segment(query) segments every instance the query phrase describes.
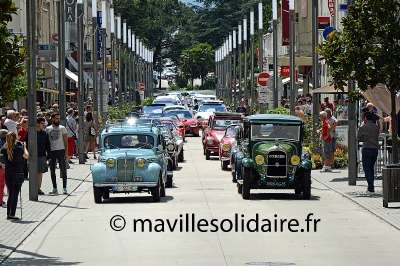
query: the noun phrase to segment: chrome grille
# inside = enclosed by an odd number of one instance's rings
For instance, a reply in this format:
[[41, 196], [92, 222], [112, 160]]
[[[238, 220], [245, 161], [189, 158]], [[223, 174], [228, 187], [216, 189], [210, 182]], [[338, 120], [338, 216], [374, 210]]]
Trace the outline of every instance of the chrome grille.
[[[125, 181], [129, 182], [133, 181], [133, 175], [135, 159], [127, 159], [125, 163], [125, 159], [118, 159], [117, 162], [117, 174], [118, 180], [119, 182], [123, 182]], [[124, 166], [126, 163], [127, 167], [125, 168]], [[126, 175], [126, 180], [125, 177], [125, 173]]]
[[267, 165], [268, 165], [267, 169], [267, 173], [266, 173], [268, 177], [286, 177], [287, 175], [287, 168], [286, 163], [287, 165], [287, 154], [284, 152], [280, 150], [276, 151], [270, 151], [267, 155]]

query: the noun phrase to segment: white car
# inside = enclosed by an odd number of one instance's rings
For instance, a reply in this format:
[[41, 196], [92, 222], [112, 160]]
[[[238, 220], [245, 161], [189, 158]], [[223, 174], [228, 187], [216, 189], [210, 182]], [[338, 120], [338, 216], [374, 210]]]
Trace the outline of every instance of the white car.
[[200, 105], [198, 111], [195, 115], [198, 121], [198, 122], [202, 122], [203, 120], [207, 119], [215, 112], [226, 112], [227, 110], [225, 105], [221, 103], [207, 103]]

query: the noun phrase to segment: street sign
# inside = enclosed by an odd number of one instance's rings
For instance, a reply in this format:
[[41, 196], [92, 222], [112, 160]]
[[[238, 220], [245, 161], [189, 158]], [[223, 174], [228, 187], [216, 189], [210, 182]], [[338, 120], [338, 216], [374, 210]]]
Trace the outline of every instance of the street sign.
[[334, 0], [328, 0], [328, 6], [331, 17], [334, 17], [335, 15], [335, 4]]
[[330, 26], [326, 28], [325, 28], [323, 32], [323, 36], [325, 40], [326, 40], [328, 36], [332, 36], [336, 34], [337, 34], [337, 32], [336, 28], [335, 28], [331, 26]]
[[258, 84], [263, 87], [266, 87], [267, 86], [267, 82], [270, 76], [270, 74], [266, 72], [261, 72], [257, 78]]
[[290, 76], [290, 66], [281, 66], [281, 76]]
[[37, 68], [36, 71], [37, 69], [36, 75], [37, 73], [37, 78], [40, 79], [44, 79], [45, 77], [46, 72], [45, 74], [45, 68]]
[[144, 83], [140, 83], [140, 91], [144, 91], [145, 89], [145, 84]]

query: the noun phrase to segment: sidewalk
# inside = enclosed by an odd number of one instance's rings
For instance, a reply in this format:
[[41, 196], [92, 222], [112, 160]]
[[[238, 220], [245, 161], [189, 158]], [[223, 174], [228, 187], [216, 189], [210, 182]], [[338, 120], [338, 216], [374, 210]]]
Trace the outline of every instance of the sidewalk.
[[318, 170], [312, 170], [312, 176], [313, 180], [322, 184], [345, 197], [356, 203], [360, 206], [399, 230], [400, 230], [400, 203], [389, 203], [389, 208], [384, 208], [383, 205], [382, 180], [375, 179], [374, 183], [376, 195], [372, 196], [366, 196], [365, 193], [367, 190], [367, 183], [363, 175], [359, 175], [356, 182], [356, 186], [348, 186], [348, 169], [334, 169], [333, 172], [324, 172], [322, 173]]
[[[67, 170], [68, 177], [67, 188], [69, 195], [62, 195], [62, 180], [59, 176], [60, 170], [56, 169], [58, 190], [60, 194], [56, 196], [51, 196], [48, 194], [52, 189], [52, 185], [49, 171], [43, 175], [43, 181], [41, 189], [46, 195], [39, 195], [38, 202], [29, 201], [29, 181], [25, 181], [22, 187], [22, 208], [23, 220], [14, 222], [15, 221], [6, 220], [6, 208], [0, 208], [0, 264], [10, 255], [12, 251], [22, 243], [56, 208], [84, 182], [91, 173], [91, 165], [96, 161], [90, 158], [85, 165], [80, 165], [78, 159], [73, 159], [74, 164], [70, 164], [70, 169]], [[19, 198], [17, 207], [16, 216], [20, 217], [21, 213], [20, 204], [20, 200]], [[3, 200], [7, 201], [7, 196], [5, 196]]]

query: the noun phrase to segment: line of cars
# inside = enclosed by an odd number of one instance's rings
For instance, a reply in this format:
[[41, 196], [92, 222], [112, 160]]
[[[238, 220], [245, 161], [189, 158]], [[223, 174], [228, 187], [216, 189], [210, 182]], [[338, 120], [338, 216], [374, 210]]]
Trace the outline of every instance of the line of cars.
[[311, 172], [312, 164], [309, 152], [303, 152], [304, 124], [302, 120], [294, 116], [275, 114], [264, 114], [248, 116], [243, 118], [238, 114], [226, 112], [215, 112], [209, 118], [204, 126], [202, 137], [203, 151], [206, 160], [210, 160], [211, 155], [219, 156], [222, 170], [228, 170], [229, 165], [231, 169], [232, 182], [236, 183], [238, 192], [245, 199], [249, 199], [251, 189], [294, 189], [295, 194], [302, 194], [303, 199], [311, 199]]
[[[107, 124], [101, 135], [99, 148], [100, 154], [97, 163], [92, 167], [93, 187], [94, 199], [95, 203], [100, 203], [105, 199], [109, 199], [111, 193], [122, 193], [127, 194], [137, 192], [147, 192], [153, 196], [153, 201], [157, 202], [166, 195], [166, 188], [173, 187], [173, 171], [177, 169], [179, 163], [184, 161], [184, 141], [185, 133], [184, 122], [182, 122], [178, 115], [160, 113], [156, 112], [160, 116], [156, 117], [143, 116], [136, 118], [130, 117], [122, 120]], [[166, 105], [157, 107], [163, 109]]]

